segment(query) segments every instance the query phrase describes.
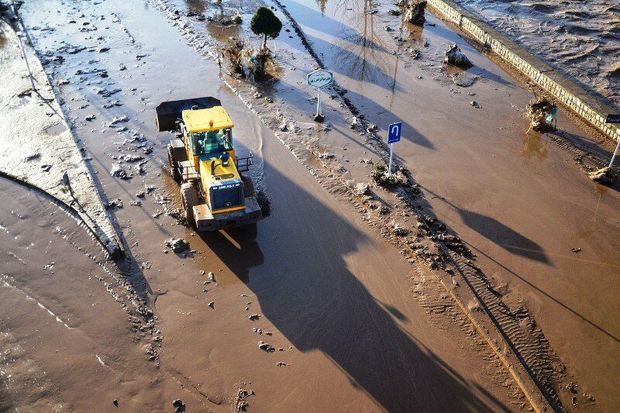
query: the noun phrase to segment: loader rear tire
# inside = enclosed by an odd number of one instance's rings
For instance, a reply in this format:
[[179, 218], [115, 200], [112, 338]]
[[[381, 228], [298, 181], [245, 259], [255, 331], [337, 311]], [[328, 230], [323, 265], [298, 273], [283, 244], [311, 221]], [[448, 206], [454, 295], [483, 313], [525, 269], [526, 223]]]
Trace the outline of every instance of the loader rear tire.
[[198, 189], [197, 185], [193, 182], [188, 182], [181, 185], [181, 194], [183, 206], [185, 213], [185, 217], [188, 225], [195, 228], [196, 226], [193, 210], [194, 206], [199, 204], [199, 198]]
[[173, 178], [177, 183], [181, 182], [181, 175], [179, 169], [178, 162], [174, 159], [173, 150], [172, 146], [169, 143], [168, 148], [168, 159], [170, 170], [171, 175]]

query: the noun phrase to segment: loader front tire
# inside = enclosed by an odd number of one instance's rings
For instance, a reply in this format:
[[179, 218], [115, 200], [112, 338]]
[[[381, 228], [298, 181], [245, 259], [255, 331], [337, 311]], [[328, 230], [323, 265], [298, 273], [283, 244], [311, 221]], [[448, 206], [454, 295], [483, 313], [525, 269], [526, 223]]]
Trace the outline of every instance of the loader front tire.
[[173, 178], [177, 183], [181, 182], [181, 175], [179, 169], [178, 162], [174, 159], [173, 150], [172, 146], [169, 143], [168, 148], [168, 159], [170, 170], [171, 175]]
[[196, 225], [193, 211], [193, 207], [199, 204], [199, 200], [198, 189], [197, 185], [193, 182], [189, 182], [181, 184], [181, 194], [183, 206], [185, 213], [185, 217], [187, 222], [190, 227], [196, 227]]

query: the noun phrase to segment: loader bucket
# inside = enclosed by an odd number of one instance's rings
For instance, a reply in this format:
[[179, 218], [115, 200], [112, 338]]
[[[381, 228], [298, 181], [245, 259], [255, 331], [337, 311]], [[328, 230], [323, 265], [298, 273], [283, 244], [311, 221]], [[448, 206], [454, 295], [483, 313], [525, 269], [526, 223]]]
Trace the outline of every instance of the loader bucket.
[[156, 121], [159, 132], [176, 130], [176, 121], [181, 119], [182, 111], [194, 108], [197, 109], [205, 109], [222, 105], [219, 99], [212, 97], [200, 97], [202, 98], [197, 98], [163, 102], [156, 107]]

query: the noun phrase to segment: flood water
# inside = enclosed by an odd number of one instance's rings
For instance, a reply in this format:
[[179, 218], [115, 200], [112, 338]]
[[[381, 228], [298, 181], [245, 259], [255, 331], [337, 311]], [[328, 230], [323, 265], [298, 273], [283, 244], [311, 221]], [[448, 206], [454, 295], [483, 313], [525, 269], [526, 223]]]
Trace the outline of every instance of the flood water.
[[510, 35], [518, 42], [543, 59], [576, 78], [584, 85], [596, 91], [616, 104], [620, 106], [620, 3], [616, 0], [545, 0], [457, 0], [458, 3], [480, 14], [490, 23], [502, 32]]

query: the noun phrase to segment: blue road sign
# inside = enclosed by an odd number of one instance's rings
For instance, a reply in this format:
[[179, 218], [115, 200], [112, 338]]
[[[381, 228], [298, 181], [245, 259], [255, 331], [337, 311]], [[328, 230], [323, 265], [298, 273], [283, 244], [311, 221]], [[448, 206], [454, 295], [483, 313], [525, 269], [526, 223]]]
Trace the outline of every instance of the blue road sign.
[[395, 143], [399, 141], [400, 141], [402, 128], [402, 122], [396, 122], [391, 124], [390, 124], [388, 128], [388, 141], [387, 139], [388, 144]]

